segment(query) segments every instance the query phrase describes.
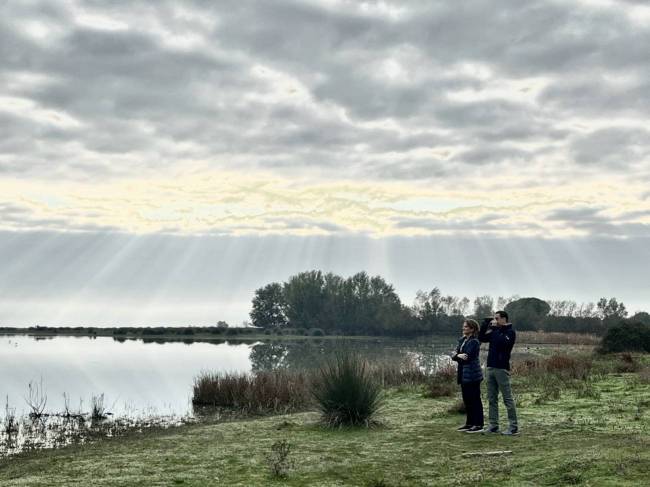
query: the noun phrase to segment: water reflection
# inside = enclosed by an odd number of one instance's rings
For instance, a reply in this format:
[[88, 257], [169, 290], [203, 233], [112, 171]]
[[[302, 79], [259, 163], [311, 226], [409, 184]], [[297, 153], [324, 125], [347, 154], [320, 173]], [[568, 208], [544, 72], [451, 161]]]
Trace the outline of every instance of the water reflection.
[[[202, 371], [242, 373], [283, 368], [313, 368], [342, 350], [353, 350], [371, 361], [388, 361], [409, 362], [429, 372], [449, 362], [447, 355], [455, 341], [452, 337], [433, 340], [321, 339], [257, 342], [234, 339], [197, 342], [186, 338], [173, 341], [157, 338], [132, 339], [124, 337], [46, 337], [8, 336], [0, 338], [0, 398], [7, 404], [0, 411], [0, 455], [28, 449], [56, 446], [88, 441], [98, 436], [116, 435], [132, 427], [168, 426], [194, 420], [196, 415], [191, 406], [192, 380]], [[40, 418], [29, 418], [31, 410], [28, 404], [30, 382], [41, 384], [44, 404]], [[110, 418], [102, 421], [92, 421], [92, 398], [102, 395]]]
[[250, 355], [251, 371], [270, 370], [280, 368], [286, 368], [307, 369], [321, 366], [327, 360], [344, 351], [354, 351], [371, 362], [387, 362], [406, 363], [414, 365], [429, 373], [442, 366], [449, 364], [448, 353], [452, 347], [449, 339], [441, 339], [437, 343], [409, 340], [354, 340], [311, 339], [282, 342], [264, 342], [253, 345]]

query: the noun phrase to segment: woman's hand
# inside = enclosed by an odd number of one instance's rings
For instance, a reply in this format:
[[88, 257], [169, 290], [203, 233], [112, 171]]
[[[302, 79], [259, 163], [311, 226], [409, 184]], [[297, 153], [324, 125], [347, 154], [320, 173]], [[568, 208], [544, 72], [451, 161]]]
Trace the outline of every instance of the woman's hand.
[[461, 353], [463, 354], [458, 354], [457, 357], [463, 360], [467, 360], [468, 359], [468, 355], [465, 353]]

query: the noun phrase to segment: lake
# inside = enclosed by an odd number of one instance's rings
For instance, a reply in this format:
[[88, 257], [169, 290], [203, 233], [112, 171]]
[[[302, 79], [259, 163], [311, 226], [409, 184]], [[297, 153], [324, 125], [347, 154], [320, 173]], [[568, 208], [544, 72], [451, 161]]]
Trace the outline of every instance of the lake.
[[[64, 393], [68, 395], [71, 409], [86, 412], [90, 409], [91, 397], [104, 394], [104, 406], [116, 416], [142, 417], [147, 416], [192, 416], [191, 398], [193, 378], [202, 371], [246, 372], [284, 367], [292, 368], [317, 366], [327, 357], [342, 349], [350, 348], [371, 360], [410, 360], [429, 370], [448, 363], [447, 355], [456, 342], [453, 337], [419, 340], [367, 339], [314, 339], [242, 343], [235, 340], [226, 342], [145, 342], [141, 340], [117, 339], [110, 337], [37, 337], [13, 335], [0, 337], [0, 399], [14, 409], [17, 416], [28, 414], [30, 410], [25, 399], [28, 395], [28, 383], [41, 385], [47, 400], [45, 411], [49, 413], [61, 413], [64, 408]], [[1, 407], [0, 416], [4, 416], [5, 408]]]

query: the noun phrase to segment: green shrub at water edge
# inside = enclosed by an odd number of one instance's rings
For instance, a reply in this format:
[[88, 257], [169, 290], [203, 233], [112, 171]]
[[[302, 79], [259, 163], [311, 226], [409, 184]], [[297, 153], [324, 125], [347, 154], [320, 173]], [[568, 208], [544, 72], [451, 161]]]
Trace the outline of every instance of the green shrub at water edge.
[[339, 355], [331, 362], [321, 368], [318, 372], [312, 386], [312, 392], [318, 407], [322, 414], [322, 421], [329, 426], [369, 426], [375, 422], [375, 417], [383, 402], [381, 387], [372, 377], [368, 369], [368, 364], [357, 355], [349, 353]]

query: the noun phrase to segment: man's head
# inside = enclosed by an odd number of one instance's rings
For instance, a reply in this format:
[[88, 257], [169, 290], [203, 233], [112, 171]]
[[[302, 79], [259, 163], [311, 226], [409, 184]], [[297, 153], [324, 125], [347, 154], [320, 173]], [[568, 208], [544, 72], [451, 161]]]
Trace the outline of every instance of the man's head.
[[503, 326], [507, 324], [508, 322], [508, 313], [504, 311], [497, 311], [495, 314], [494, 318], [499, 326]]

